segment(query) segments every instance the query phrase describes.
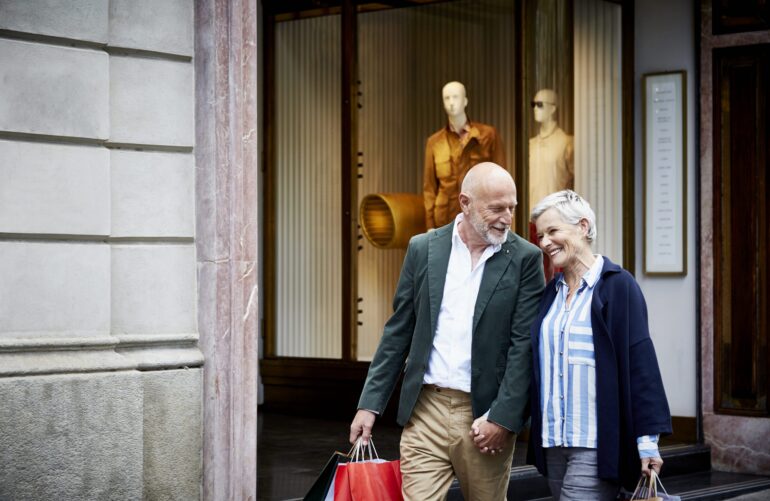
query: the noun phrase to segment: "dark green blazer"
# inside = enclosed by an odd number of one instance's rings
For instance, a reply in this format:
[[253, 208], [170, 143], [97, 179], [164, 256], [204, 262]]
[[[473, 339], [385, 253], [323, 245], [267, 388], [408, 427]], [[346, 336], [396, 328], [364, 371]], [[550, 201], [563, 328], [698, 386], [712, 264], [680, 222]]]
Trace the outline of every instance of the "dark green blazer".
[[[475, 307], [471, 359], [471, 393], [474, 418], [490, 410], [489, 419], [516, 433], [520, 430], [526, 418], [531, 366], [531, 350], [529, 327], [535, 317], [544, 286], [541, 250], [510, 231], [500, 251], [486, 262]], [[401, 426], [407, 424], [419, 396], [433, 343], [451, 249], [454, 222], [435, 230], [413, 237], [410, 241], [393, 301], [394, 313], [386, 323], [381, 341], [370, 366], [358, 408], [371, 410], [382, 414], [403, 369], [404, 374], [397, 419]]]

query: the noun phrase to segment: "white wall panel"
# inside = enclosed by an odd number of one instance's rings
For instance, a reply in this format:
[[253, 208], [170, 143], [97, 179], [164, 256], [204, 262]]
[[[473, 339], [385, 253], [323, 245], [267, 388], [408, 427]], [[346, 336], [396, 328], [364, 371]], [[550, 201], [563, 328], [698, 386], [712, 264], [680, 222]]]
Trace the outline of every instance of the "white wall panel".
[[58, 46], [0, 38], [0, 131], [96, 139], [107, 139], [110, 133], [109, 116], [110, 68], [108, 55], [102, 51]]
[[600, 0], [580, 0], [575, 2], [574, 10], [575, 124], [575, 190], [589, 201], [597, 216], [598, 235], [593, 249], [618, 263], [622, 263], [622, 124], [621, 93], [622, 89], [621, 72], [621, 9], [618, 5]]
[[35, 234], [108, 235], [110, 230], [110, 186], [109, 152], [101, 147], [0, 140], [0, 233]]
[[0, 338], [17, 337], [20, 332], [30, 337], [81, 336], [103, 335], [110, 330], [110, 250], [108, 245], [95, 243], [82, 244], [72, 243], [1, 241], [0, 247]]
[[20, 32], [103, 43], [107, 42], [109, 22], [108, 18], [109, 0], [69, 0], [65, 2], [58, 0], [0, 0], [0, 29], [5, 29]]
[[156, 244], [124, 245], [112, 244], [111, 249], [111, 327], [112, 334], [144, 334], [191, 333], [197, 332], [196, 313], [195, 252], [193, 244]]
[[193, 67], [190, 63], [158, 59], [118, 56], [110, 56], [110, 141], [116, 143], [130, 143], [186, 147], [194, 144], [194, 90]]
[[[359, 111], [359, 150], [364, 153], [360, 159], [364, 166], [360, 171], [363, 175], [358, 186], [358, 203], [367, 194], [380, 192], [405, 192], [418, 193], [420, 188], [423, 142], [416, 130], [416, 121], [411, 119], [414, 113], [414, 87], [404, 83], [412, 81], [412, 60], [403, 53], [410, 50], [414, 42], [412, 9], [398, 9], [359, 16], [359, 65], [361, 100], [362, 107]], [[377, 249], [362, 238], [358, 261], [358, 295], [363, 299], [359, 304], [358, 353], [358, 359], [370, 359], [376, 349], [385, 321], [392, 312], [391, 303], [405, 251], [398, 249]]]
[[194, 2], [190, 0], [109, 0], [109, 44], [116, 47], [140, 49], [189, 56], [193, 56], [193, 30], [194, 26], [193, 13]]
[[275, 298], [276, 308], [276, 355], [283, 356], [337, 358], [341, 357], [341, 230], [340, 226], [341, 182], [340, 16], [329, 16], [277, 24], [276, 29], [276, 58], [275, 71], [276, 93], [276, 154], [275, 158], [276, 242]]
[[194, 233], [194, 155], [183, 153], [151, 152], [120, 150], [110, 150], [111, 184], [111, 237], [192, 237]]

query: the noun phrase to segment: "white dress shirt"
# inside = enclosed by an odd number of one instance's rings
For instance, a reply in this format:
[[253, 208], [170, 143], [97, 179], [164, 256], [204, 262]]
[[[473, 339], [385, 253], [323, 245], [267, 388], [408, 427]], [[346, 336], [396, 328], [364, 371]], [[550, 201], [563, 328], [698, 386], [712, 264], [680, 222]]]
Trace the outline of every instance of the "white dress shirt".
[[455, 389], [470, 393], [471, 387], [471, 356], [473, 321], [476, 301], [486, 261], [501, 249], [501, 245], [489, 245], [484, 251], [476, 266], [472, 268], [471, 252], [459, 236], [458, 226], [463, 220], [463, 214], [459, 214], [455, 219], [452, 237], [452, 245], [448, 265], [445, 284], [431, 353], [423, 380], [424, 384], [432, 384], [442, 387]]

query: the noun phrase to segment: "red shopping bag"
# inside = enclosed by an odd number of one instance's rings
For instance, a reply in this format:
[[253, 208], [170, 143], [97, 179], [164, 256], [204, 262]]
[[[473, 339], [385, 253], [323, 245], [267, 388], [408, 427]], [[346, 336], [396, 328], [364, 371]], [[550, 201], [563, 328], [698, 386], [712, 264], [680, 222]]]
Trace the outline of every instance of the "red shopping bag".
[[400, 465], [400, 461], [394, 461], [350, 463], [347, 468], [347, 474], [352, 501], [402, 501]]
[[364, 459], [364, 449], [359, 440], [355, 446], [349, 463], [338, 465], [334, 483], [334, 501], [402, 501], [400, 464], [400, 460], [390, 461], [379, 459], [371, 441], [367, 447], [369, 459]]

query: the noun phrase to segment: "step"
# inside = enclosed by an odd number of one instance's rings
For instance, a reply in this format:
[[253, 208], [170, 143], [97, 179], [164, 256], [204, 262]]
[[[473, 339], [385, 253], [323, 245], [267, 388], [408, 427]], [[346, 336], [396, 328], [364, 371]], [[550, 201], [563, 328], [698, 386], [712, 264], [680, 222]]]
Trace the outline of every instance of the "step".
[[[667, 486], [669, 478], [673, 480], [684, 476], [702, 473], [709, 474], [710, 468], [710, 447], [700, 444], [693, 445], [674, 445], [661, 447], [661, 455], [664, 460], [664, 466], [662, 478]], [[550, 499], [550, 492], [546, 479], [539, 474], [533, 466], [520, 466], [512, 468], [508, 492], [508, 501], [525, 501]], [[455, 480], [451, 486], [447, 501], [463, 501], [458, 482]], [[700, 480], [696, 485], [707, 489], [708, 484], [704, 478], [692, 478], [691, 481]], [[674, 484], [677, 489], [679, 484]]]
[[[714, 471], [707, 471], [694, 473], [664, 477], [663, 481], [666, 491], [670, 494], [680, 496], [682, 500], [713, 501], [731, 499], [738, 496], [763, 491], [768, 491], [768, 499], [770, 499], [770, 477]], [[538, 474], [534, 468], [529, 466], [513, 468], [507, 496], [507, 501], [548, 501], [552, 500], [545, 478]], [[460, 501], [464, 499], [458, 485], [454, 483], [447, 501]]]
[[665, 446], [660, 448], [661, 456], [664, 462], [661, 478], [665, 479], [669, 477], [699, 472], [706, 472], [711, 470], [710, 447], [702, 444], [677, 445]]
[[729, 499], [742, 495], [770, 489], [770, 477], [714, 471], [702, 472], [685, 475], [679, 475], [663, 479], [667, 493], [679, 495], [682, 500], [695, 500], [712, 501]]

